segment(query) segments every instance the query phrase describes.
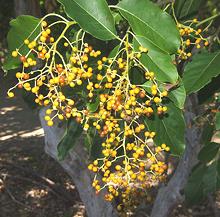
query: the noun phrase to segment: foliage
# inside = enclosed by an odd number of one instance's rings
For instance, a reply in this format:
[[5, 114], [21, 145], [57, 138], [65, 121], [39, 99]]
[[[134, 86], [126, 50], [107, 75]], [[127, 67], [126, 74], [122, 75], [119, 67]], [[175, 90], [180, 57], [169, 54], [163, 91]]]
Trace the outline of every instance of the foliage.
[[186, 66], [183, 78], [184, 85], [188, 94], [193, 93], [191, 92], [196, 92], [202, 88], [207, 84], [209, 83], [212, 78], [220, 74], [220, 51], [211, 54], [207, 53], [202, 53], [198, 54], [193, 57], [193, 62], [190, 63]]
[[[183, 115], [183, 110], [186, 97], [192, 93], [196, 93], [202, 89], [220, 74], [220, 52], [216, 43], [219, 37], [213, 34], [212, 41], [205, 37], [206, 31], [202, 31], [201, 26], [215, 19], [217, 15], [200, 22], [195, 18], [191, 18], [203, 1], [176, 1], [168, 6], [163, 10], [157, 5], [148, 0], [122, 0], [118, 3], [110, 6], [103, 0], [94, 0], [89, 3], [85, 0], [58, 0], [63, 6], [68, 19], [58, 14], [49, 14], [39, 20], [30, 16], [20, 16], [11, 22], [11, 29], [8, 35], [9, 50], [14, 58], [10, 56], [4, 67], [8, 70], [20, 67], [20, 71], [15, 74], [19, 82], [8, 91], [8, 97], [14, 97], [14, 88], [21, 88], [34, 94], [36, 104], [48, 107], [45, 118], [49, 126], [53, 125], [54, 121], [68, 120], [66, 132], [58, 147], [59, 159], [63, 160], [82, 134], [85, 139], [85, 145], [93, 161], [88, 167], [95, 175], [93, 186], [98, 194], [105, 187], [108, 191], [104, 199], [111, 201], [116, 196], [127, 210], [132, 208], [150, 193], [146, 190], [165, 180], [167, 167], [166, 160], [168, 153], [179, 156], [183, 153], [185, 145], [184, 137], [185, 125]], [[199, 162], [192, 173], [185, 191], [187, 200], [194, 203], [205, 196], [208, 192], [214, 192], [219, 186], [219, 144], [211, 141], [213, 129], [204, 141], [205, 145], [198, 156]], [[216, 124], [214, 131], [218, 131], [220, 127], [219, 120], [219, 107], [217, 106], [215, 114], [211, 121]], [[210, 44], [216, 48], [206, 50]], [[102, 175], [102, 181], [98, 180], [97, 175]], [[123, 210], [120, 203], [117, 210]], [[106, 45], [106, 50], [99, 48]], [[145, 9], [147, 13], [139, 13]]]

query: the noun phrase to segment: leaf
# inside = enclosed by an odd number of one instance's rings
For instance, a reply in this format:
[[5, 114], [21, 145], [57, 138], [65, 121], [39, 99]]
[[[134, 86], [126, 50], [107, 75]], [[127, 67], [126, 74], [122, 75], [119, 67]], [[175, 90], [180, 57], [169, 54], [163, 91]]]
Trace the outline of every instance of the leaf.
[[204, 1], [205, 0], [176, 0], [174, 4], [175, 14], [177, 18], [182, 19], [183, 19], [194, 14], [194, 13], [198, 13], [198, 10], [200, 6]]
[[91, 103], [87, 103], [87, 107], [90, 112], [94, 112], [98, 109], [100, 101], [99, 96], [97, 97], [96, 98], [95, 102]]
[[108, 58], [113, 58], [117, 55], [120, 48], [120, 45], [118, 45], [114, 47], [110, 53], [109, 52]]
[[214, 159], [216, 156], [219, 150], [220, 146], [220, 144], [212, 142], [202, 148], [198, 155], [198, 159], [203, 162], [207, 163]]
[[151, 94], [152, 93], [152, 89], [151, 88], [153, 84], [154, 83], [150, 80], [146, 81], [143, 85], [142, 83], [142, 88], [147, 92]]
[[144, 75], [144, 72], [137, 67], [132, 67], [129, 71], [129, 77], [132, 84], [139, 85], [145, 83], [143, 82], [147, 80], [146, 79]]
[[185, 195], [187, 204], [193, 205], [197, 203], [204, 197], [203, 190], [203, 177], [206, 172], [207, 169], [205, 165], [203, 164], [199, 164], [194, 170], [190, 176], [187, 184], [185, 188]]
[[[25, 39], [27, 39], [30, 34], [31, 34], [33, 30], [35, 30], [34, 32], [29, 39], [29, 40], [33, 40], [40, 32], [40, 27], [41, 26], [37, 27], [40, 21], [40, 19], [30, 16], [26, 15], [22, 15], [14, 19], [10, 22], [10, 30], [7, 36], [7, 41], [9, 50], [9, 54], [7, 59], [3, 66], [4, 70], [9, 70], [17, 68], [20, 64], [20, 62], [19, 58], [15, 58], [11, 56], [11, 53], [22, 45]], [[18, 51], [22, 54], [26, 54], [29, 50], [27, 46], [23, 45]]]
[[217, 166], [218, 168], [218, 162], [217, 160], [211, 163], [213, 164], [209, 165], [208, 166], [206, 172], [203, 177], [204, 189], [204, 191], [203, 189], [205, 195], [215, 192], [217, 189], [218, 173]]
[[117, 11], [113, 11], [111, 12], [114, 18], [115, 24], [117, 24], [117, 25], [123, 20], [124, 20], [120, 13], [116, 12]]
[[174, 21], [170, 15], [163, 11], [155, 4], [148, 0], [122, 0], [115, 7], [119, 9], [120, 13], [126, 18], [135, 34], [139, 36], [145, 37], [145, 38], [157, 47], [164, 51], [168, 53], [175, 53], [180, 45], [180, 37], [176, 25]]
[[211, 54], [207, 53], [196, 54], [192, 61], [186, 65], [185, 71], [183, 75], [183, 79], [184, 85], [186, 89], [187, 94], [191, 93], [196, 92], [202, 88], [211, 81], [212, 78], [215, 77], [220, 74], [220, 51]]
[[141, 58], [140, 59], [141, 63], [149, 70], [154, 72], [156, 77], [158, 81], [165, 82], [175, 83], [178, 79], [178, 73], [176, 67], [173, 63], [171, 56], [155, 46], [148, 40], [145, 38], [140, 36], [136, 36], [134, 42], [134, 47], [137, 51], [139, 46], [140, 45], [148, 49], [148, 53], [146, 54], [143, 53]]
[[214, 125], [209, 123], [208, 121], [204, 126], [203, 129], [202, 137], [202, 141], [204, 145], [208, 145], [210, 142], [213, 136], [214, 132]]
[[220, 189], [220, 159], [218, 159], [217, 166], [218, 175], [217, 180], [217, 188]]
[[64, 160], [68, 153], [74, 146], [78, 140], [79, 136], [80, 137], [83, 130], [80, 124], [79, 124], [74, 120], [70, 119], [72, 120], [69, 120], [68, 126], [66, 131], [62, 139], [58, 145], [57, 149], [58, 151], [58, 159], [60, 160]]
[[114, 19], [109, 8], [108, 7], [107, 2], [104, 0], [93, 0], [88, 2], [88, 0], [58, 0], [64, 7], [64, 9], [67, 15], [72, 19], [79, 23], [79, 24], [83, 30], [89, 33], [95, 37], [102, 40], [108, 40], [116, 38], [116, 31], [114, 21]]
[[220, 186], [219, 187], [220, 177], [220, 163], [219, 159], [218, 159], [207, 165], [203, 163], [198, 164], [194, 169], [190, 176], [187, 184], [185, 188], [185, 190], [186, 202], [190, 205], [194, 205], [198, 203], [206, 196], [211, 193], [215, 192]]
[[93, 144], [93, 139], [89, 132], [87, 131], [84, 137], [84, 144], [90, 156], [92, 146]]
[[103, 157], [102, 150], [102, 146], [96, 144], [100, 144], [102, 143], [102, 139], [97, 135], [97, 133], [96, 129], [92, 128], [89, 128], [87, 132], [85, 137], [84, 138], [84, 143], [89, 153], [89, 158], [94, 159], [100, 158]]
[[160, 117], [157, 115], [152, 119], [145, 119], [145, 124], [148, 126], [149, 130], [154, 131], [159, 133], [155, 136], [155, 140], [156, 144], [160, 145], [163, 143], [167, 144], [171, 149], [172, 154], [177, 155], [181, 155], [185, 147], [184, 140], [185, 123], [184, 120], [183, 116], [182, 111], [178, 108], [172, 103], [171, 102], [167, 105], [168, 109], [168, 112], [166, 116]]
[[218, 112], [217, 111], [215, 124], [216, 130], [220, 130], [220, 112]]
[[169, 99], [171, 99], [178, 108], [183, 109], [184, 107], [185, 102], [186, 98], [186, 93], [184, 85], [181, 79], [180, 82], [178, 86], [172, 90], [170, 91], [168, 95]]

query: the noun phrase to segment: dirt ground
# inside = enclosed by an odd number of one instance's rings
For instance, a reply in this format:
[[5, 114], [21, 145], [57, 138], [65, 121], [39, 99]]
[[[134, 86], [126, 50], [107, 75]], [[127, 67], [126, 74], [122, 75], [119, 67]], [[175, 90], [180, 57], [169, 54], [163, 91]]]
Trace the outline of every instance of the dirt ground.
[[[30, 109], [24, 102], [19, 92], [13, 100], [6, 97], [6, 91], [9, 87], [8, 83], [13, 83], [13, 79], [5, 80], [1, 73], [0, 78], [0, 217], [85, 217], [85, 209], [73, 184], [70, 179], [56, 162], [44, 153], [44, 143], [43, 132], [40, 126], [37, 113]], [[214, 213], [214, 209], [208, 201], [202, 205], [188, 209], [181, 205], [173, 212], [172, 217], [217, 217]]]
[[84, 207], [75, 188], [70, 179], [56, 162], [45, 154], [43, 149], [44, 145], [43, 131], [40, 126], [37, 113], [30, 109], [23, 101], [21, 94], [17, 93], [15, 99], [8, 99], [6, 96], [6, 91], [9, 87], [8, 83], [12, 82], [4, 79], [1, 72], [0, 81], [0, 217], [84, 217]]

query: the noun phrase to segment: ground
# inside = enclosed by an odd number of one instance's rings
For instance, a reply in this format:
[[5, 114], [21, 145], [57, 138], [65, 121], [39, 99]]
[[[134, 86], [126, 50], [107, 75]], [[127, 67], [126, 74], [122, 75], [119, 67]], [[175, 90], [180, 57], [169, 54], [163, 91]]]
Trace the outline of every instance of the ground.
[[8, 83], [13, 83], [13, 79], [8, 82], [1, 75], [0, 80], [0, 85], [1, 89], [0, 94], [0, 217], [82, 217], [84, 216], [84, 207], [79, 198], [79, 196], [71, 180], [56, 162], [44, 153], [44, 142], [43, 131], [40, 126], [37, 112], [30, 109], [22, 99], [21, 94], [17, 93], [15, 99], [8, 99], [6, 96], [6, 91], [9, 87]]
[[[37, 112], [30, 109], [23, 100], [20, 93], [16, 93], [15, 99], [8, 99], [6, 96], [6, 91], [9, 87], [9, 84], [13, 83], [13, 78], [3, 78], [1, 72], [0, 81], [0, 85], [1, 89], [0, 94], [0, 217], [81, 217], [85, 216], [85, 209], [71, 180], [59, 165], [59, 164], [44, 153], [44, 142], [43, 131], [40, 126]], [[187, 208], [181, 205], [174, 211], [172, 217], [214, 217], [214, 209], [209, 202], [205, 203], [192, 209]]]

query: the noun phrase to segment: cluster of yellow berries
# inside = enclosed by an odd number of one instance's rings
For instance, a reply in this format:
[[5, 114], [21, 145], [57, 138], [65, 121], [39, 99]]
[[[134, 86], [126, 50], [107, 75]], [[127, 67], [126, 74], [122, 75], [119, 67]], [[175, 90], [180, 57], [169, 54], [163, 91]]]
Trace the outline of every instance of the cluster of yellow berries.
[[[146, 120], [155, 115], [162, 115], [167, 112], [167, 108], [163, 102], [163, 98], [166, 98], [168, 94], [167, 90], [159, 88], [154, 73], [150, 71], [141, 63], [139, 59], [143, 53], [148, 52], [147, 48], [139, 47], [139, 51], [135, 51], [131, 43], [129, 43], [129, 33], [121, 40], [119, 52], [113, 57], [109, 58], [102, 55], [101, 51], [95, 50], [89, 44], [84, 42], [85, 37], [85, 33], [80, 29], [74, 41], [70, 41], [67, 36], [68, 29], [76, 22], [69, 22], [62, 20], [65, 26], [58, 37], [53, 36], [52, 27], [56, 26], [56, 23], [48, 24], [44, 19], [41, 23], [42, 32], [32, 41], [25, 39], [23, 46], [28, 46], [29, 50], [28, 54], [21, 54], [18, 49], [11, 54], [16, 58], [20, 58], [22, 65], [22, 71], [15, 74], [19, 82], [7, 92], [10, 97], [14, 97], [13, 88], [22, 88], [33, 93], [36, 97], [35, 102], [42, 106], [47, 106], [45, 118], [49, 127], [53, 125], [55, 119], [64, 120], [64, 119], [75, 118], [78, 123], [82, 124], [85, 131], [95, 128], [102, 139], [101, 144], [96, 144], [102, 146], [102, 157], [96, 160], [88, 166], [89, 170], [93, 171], [95, 175], [92, 185], [95, 189], [97, 193], [106, 187], [109, 192], [105, 195], [105, 199], [110, 201], [115, 197], [119, 197], [123, 203], [130, 200], [134, 195], [134, 192], [143, 194], [149, 188], [156, 185], [165, 178], [167, 166], [164, 162], [164, 153], [170, 150], [166, 144], [159, 144], [155, 145], [154, 140], [156, 133], [149, 131]], [[130, 78], [130, 71], [134, 66], [143, 73], [145, 80], [142, 84], [133, 84]], [[68, 51], [70, 55], [68, 57], [64, 57], [59, 49]], [[97, 108], [91, 110], [88, 106], [97, 103]], [[150, 83], [150, 88], [146, 89], [145, 82]], [[102, 174], [102, 178], [99, 182], [98, 175]], [[39, 67], [35, 66], [39, 61]]]
[[196, 25], [198, 22], [197, 18], [192, 20], [188, 21], [189, 25], [177, 23], [177, 27], [178, 27], [181, 38], [181, 46], [178, 52], [180, 60], [185, 60], [192, 56], [192, 53], [190, 52], [192, 47], [192, 45], [198, 49], [202, 48], [204, 46], [208, 46], [209, 44], [208, 40], [202, 36], [202, 29], [196, 27]]

